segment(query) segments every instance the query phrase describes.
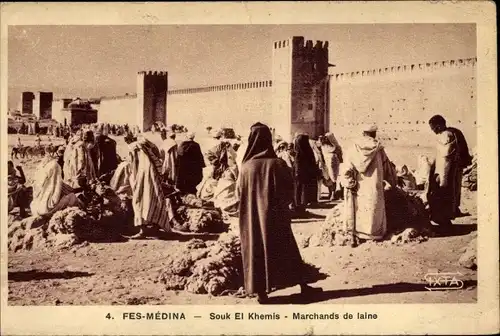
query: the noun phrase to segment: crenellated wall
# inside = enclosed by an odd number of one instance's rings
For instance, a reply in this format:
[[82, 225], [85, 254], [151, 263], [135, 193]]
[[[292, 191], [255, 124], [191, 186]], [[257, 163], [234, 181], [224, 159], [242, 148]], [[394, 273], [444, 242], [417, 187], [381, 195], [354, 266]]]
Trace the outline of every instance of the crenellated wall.
[[359, 134], [359, 129], [363, 124], [376, 122], [379, 127], [380, 137], [387, 143], [404, 145], [413, 143], [422, 146], [431, 146], [434, 140], [427, 124], [430, 117], [435, 114], [442, 114], [451, 126], [456, 126], [464, 132], [471, 145], [475, 145], [476, 139], [477, 102], [476, 87], [476, 58], [471, 58], [419, 64], [404, 65], [385, 68], [335, 74], [330, 77], [330, 129], [336, 133], [340, 139], [346, 140]]
[[[477, 96], [476, 91], [476, 58], [440, 61], [418, 64], [410, 64], [329, 75], [328, 42], [307, 40], [298, 36], [274, 42], [272, 46], [272, 72], [269, 80], [194, 88], [168, 90], [168, 72], [138, 72], [137, 77], [137, 95], [102, 98], [99, 106], [98, 121], [104, 123], [138, 125], [144, 130], [148, 130], [154, 121], [163, 121], [168, 125], [181, 124], [194, 131], [205, 131], [206, 127], [231, 127], [239, 134], [247, 135], [251, 125], [259, 120], [276, 129], [276, 134], [289, 140], [294, 132], [308, 132], [312, 137], [332, 130], [342, 143], [361, 133], [360, 129], [363, 124], [376, 122], [379, 127], [379, 137], [387, 144], [392, 145], [428, 147], [434, 144], [434, 138], [427, 124], [429, 118], [435, 114], [442, 114], [451, 126], [456, 126], [464, 132], [471, 147], [476, 143]], [[53, 101], [53, 116], [57, 120], [62, 103]]]
[[260, 81], [247, 83], [231, 84], [208, 88], [198, 88], [170, 91], [168, 95], [167, 112], [167, 123], [185, 125], [189, 130], [198, 131], [204, 131], [208, 125], [214, 128], [223, 127], [234, 128], [237, 133], [244, 134], [248, 133], [250, 126], [258, 121], [270, 124], [274, 121], [272, 111], [272, 81]]

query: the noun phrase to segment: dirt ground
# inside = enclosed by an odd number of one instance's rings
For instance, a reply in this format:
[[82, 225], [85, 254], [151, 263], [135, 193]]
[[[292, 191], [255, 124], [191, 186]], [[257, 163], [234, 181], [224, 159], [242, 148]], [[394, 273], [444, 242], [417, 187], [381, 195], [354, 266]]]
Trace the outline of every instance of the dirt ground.
[[[476, 194], [463, 189], [462, 210], [472, 215], [455, 220], [453, 233], [430, 238], [427, 242], [392, 246], [389, 242], [363, 244], [355, 248], [347, 247], [312, 247], [300, 249], [304, 260], [318, 267], [325, 277], [312, 285], [322, 287], [324, 292], [304, 303], [296, 294], [300, 291], [298, 287], [281, 290], [271, 294], [271, 304], [309, 303], [473, 303], [477, 301], [477, 273], [457, 265], [461, 249], [466, 246], [475, 234], [477, 222]], [[241, 299], [230, 296], [218, 297], [192, 294], [182, 291], [166, 291], [163, 285], [157, 281], [160, 271], [165, 267], [166, 257], [184, 246], [191, 237], [187, 235], [175, 240], [162, 240], [156, 239], [118, 243], [95, 243], [65, 251], [21, 251], [8, 254], [8, 275], [9, 305], [71, 305], [148, 304], [257, 304], [253, 299]], [[464, 288], [459, 290], [427, 291], [424, 276], [430, 271], [461, 273], [458, 277], [464, 282]], [[335, 203], [323, 203], [320, 208], [310, 210], [314, 215], [307, 219], [294, 220], [292, 226], [297, 239], [316, 230]], [[414, 166], [413, 156], [429, 153], [429, 149], [388, 149], [388, 154], [397, 165], [405, 163], [410, 167]], [[22, 165], [29, 181], [40, 159], [18, 159], [13, 163]], [[126, 147], [121, 139], [117, 139], [120, 154], [124, 155]], [[17, 135], [9, 135], [9, 150], [17, 141]], [[34, 137], [22, 136], [21, 140], [28, 146], [33, 141]], [[217, 239], [213, 235], [204, 239]], [[41, 139], [47, 144], [46, 136]]]

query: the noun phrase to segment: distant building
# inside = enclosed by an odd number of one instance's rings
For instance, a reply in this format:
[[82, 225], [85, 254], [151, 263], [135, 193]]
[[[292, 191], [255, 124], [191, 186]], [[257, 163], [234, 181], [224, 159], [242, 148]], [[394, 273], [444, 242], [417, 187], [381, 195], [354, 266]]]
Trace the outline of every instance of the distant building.
[[66, 124], [72, 126], [77, 126], [83, 124], [88, 124], [97, 123], [97, 109], [93, 108], [91, 103], [87, 100], [83, 100], [79, 98], [77, 98], [72, 101], [67, 99], [62, 100], [64, 107], [58, 111], [54, 111], [53, 118], [57, 121], [62, 124]]

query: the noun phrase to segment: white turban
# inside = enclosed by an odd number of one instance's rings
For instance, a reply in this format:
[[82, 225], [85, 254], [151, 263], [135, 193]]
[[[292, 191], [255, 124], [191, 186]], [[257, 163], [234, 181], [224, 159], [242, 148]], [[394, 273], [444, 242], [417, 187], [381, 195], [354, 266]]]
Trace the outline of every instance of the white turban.
[[378, 128], [376, 124], [364, 124], [362, 127], [362, 131], [365, 132], [375, 132], [379, 129]]

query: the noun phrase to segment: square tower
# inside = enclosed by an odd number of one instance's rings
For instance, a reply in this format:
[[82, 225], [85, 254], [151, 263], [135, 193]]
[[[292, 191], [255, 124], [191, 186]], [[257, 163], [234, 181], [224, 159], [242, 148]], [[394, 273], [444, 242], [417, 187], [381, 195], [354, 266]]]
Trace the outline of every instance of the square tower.
[[37, 92], [34, 97], [33, 106], [33, 112], [39, 120], [46, 119], [52, 119], [52, 112], [53, 92]]
[[166, 124], [167, 110], [168, 73], [165, 71], [147, 71], [149, 72], [142, 71], [138, 73], [137, 80], [137, 124], [142, 131], [149, 131], [153, 123], [158, 121]]
[[326, 132], [328, 128], [329, 95], [328, 74], [329, 59], [328, 48], [328, 42], [317, 41], [314, 45], [312, 40], [305, 41], [303, 37], [294, 37], [287, 40], [274, 42], [273, 47], [273, 121], [278, 134], [291, 140], [296, 132], [307, 133], [311, 137], [316, 137]]
[[33, 93], [34, 92], [22, 92], [21, 97], [21, 113], [24, 114], [33, 114], [33, 101], [35, 97]]

